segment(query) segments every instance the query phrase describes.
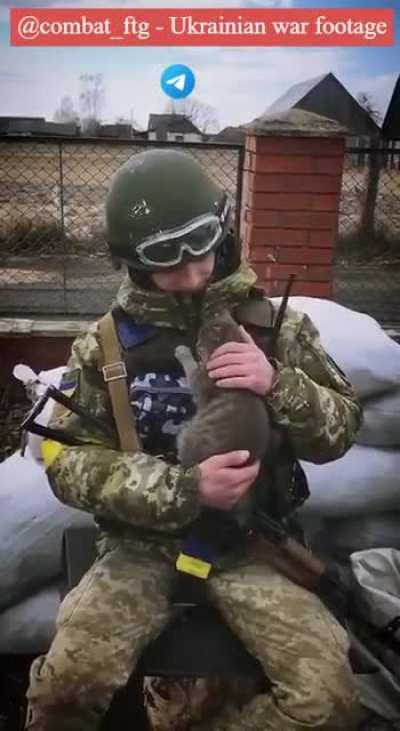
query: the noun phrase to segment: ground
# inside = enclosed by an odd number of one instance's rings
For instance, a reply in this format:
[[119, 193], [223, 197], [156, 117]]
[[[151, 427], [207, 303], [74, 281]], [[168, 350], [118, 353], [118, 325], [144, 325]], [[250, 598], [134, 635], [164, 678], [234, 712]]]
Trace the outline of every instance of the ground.
[[[72, 256], [7, 257], [0, 269], [0, 311], [25, 318], [35, 314], [52, 316], [58, 314], [82, 316], [102, 314], [108, 307], [121, 279], [121, 272], [113, 271], [108, 255], [98, 256]], [[354, 309], [368, 313], [382, 322], [393, 323], [400, 320], [398, 304], [400, 300], [400, 260], [375, 259], [366, 263], [355, 261], [337, 261], [334, 271], [334, 300]]]

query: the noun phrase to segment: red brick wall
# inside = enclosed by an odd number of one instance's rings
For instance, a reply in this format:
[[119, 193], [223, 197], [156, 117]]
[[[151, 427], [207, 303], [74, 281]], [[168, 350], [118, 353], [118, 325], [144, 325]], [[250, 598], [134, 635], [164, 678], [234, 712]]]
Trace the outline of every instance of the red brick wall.
[[344, 153], [344, 138], [268, 137], [247, 135], [244, 172], [242, 223], [242, 233], [246, 252], [263, 285], [271, 296], [282, 294], [289, 274], [297, 275], [291, 294], [326, 297], [332, 295], [332, 262], [338, 224], [338, 216]]

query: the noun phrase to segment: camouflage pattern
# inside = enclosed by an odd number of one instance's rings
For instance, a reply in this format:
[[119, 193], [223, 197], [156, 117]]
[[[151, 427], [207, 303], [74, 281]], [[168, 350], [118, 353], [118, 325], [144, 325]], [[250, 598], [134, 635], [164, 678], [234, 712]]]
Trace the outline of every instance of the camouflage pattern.
[[[51, 424], [67, 430], [87, 443], [89, 447], [64, 447], [48, 471], [49, 479], [55, 493], [63, 502], [94, 513], [97, 517], [122, 523], [121, 530], [126, 531], [127, 525], [138, 526], [169, 533], [185, 526], [196, 517], [199, 509], [196, 498], [198, 479], [197, 467], [184, 470], [144, 451], [132, 454], [118, 452], [117, 437], [113, 440], [83, 423], [76, 415], [57, 407]], [[322, 463], [339, 457], [350, 447], [361, 420], [361, 410], [350, 384], [322, 348], [317, 331], [306, 315], [288, 309], [277, 345], [279, 377], [275, 387], [267, 398], [274, 423], [285, 428], [298, 458]], [[150, 321], [159, 327], [185, 329], [198, 320], [198, 302], [188, 294], [181, 303], [171, 294], [151, 290], [145, 291], [136, 286], [127, 277], [117, 296], [117, 303], [138, 322]], [[114, 424], [107, 388], [100, 369], [101, 355], [96, 323], [86, 333], [75, 340], [68, 369], [81, 369], [79, 386], [75, 394], [82, 406], [110, 424]], [[244, 264], [236, 273], [209, 286], [200, 305], [205, 317], [223, 304], [235, 307], [245, 300], [257, 276]]]
[[[250, 555], [243, 568], [215, 574], [210, 581], [212, 596], [232, 628], [261, 662], [273, 685], [271, 694], [256, 695], [242, 710], [236, 705], [249, 699], [249, 687], [243, 693], [229, 698], [231, 706], [210, 719], [219, 708], [218, 699], [209, 697], [209, 692], [218, 688], [218, 684], [179, 682], [171, 685], [169, 692], [171, 702], [166, 706], [160, 702], [159, 689], [151, 697], [157, 701], [150, 715], [156, 731], [191, 728], [191, 723], [206, 720], [205, 728], [217, 731], [264, 730], [287, 731], [309, 727], [323, 729], [354, 729], [358, 719], [358, 705], [346, 656], [348, 645], [346, 635], [315, 595], [297, 586]], [[129, 540], [105, 538], [100, 544], [99, 558], [80, 583], [64, 600], [57, 621], [58, 632], [46, 659], [40, 658], [32, 665], [27, 728], [31, 731], [94, 731], [110, 702], [114, 690], [125, 683], [147, 641], [156, 635], [169, 618], [166, 596], [171, 565], [160, 557], [141, 550]], [[155, 682], [147, 678], [146, 685], [148, 692]]]
[[220, 722], [222, 718], [222, 710], [232, 705], [236, 708], [240, 708], [250, 701], [258, 693], [263, 691], [253, 676], [242, 676], [231, 676], [224, 677], [219, 676], [192, 678], [165, 678], [154, 676], [146, 676], [143, 682], [144, 700], [151, 731], [187, 731], [191, 728], [208, 731], [214, 727], [214, 717], [218, 712]]
[[[180, 547], [179, 532], [198, 516], [198, 466], [186, 470], [146, 451], [123, 453], [118, 450], [117, 440], [87, 426], [76, 415], [57, 406], [51, 423], [78, 436], [83, 446], [63, 447], [48, 468], [48, 478], [56, 496], [66, 504], [92, 512], [104, 530], [99, 560], [63, 603], [58, 621], [59, 631], [46, 658], [34, 663], [29, 694], [31, 731], [94, 729], [115, 688], [124, 683], [145, 641], [166, 621], [166, 574]], [[242, 729], [353, 728], [357, 708], [347, 657], [347, 643], [343, 632], [316, 597], [248, 556], [243, 556], [225, 572], [216, 572], [211, 580], [212, 593], [231, 625], [260, 660], [274, 684], [272, 696], [258, 696], [241, 715], [216, 722], [215, 729]], [[322, 463], [340, 456], [350, 447], [362, 415], [350, 385], [321, 347], [317, 332], [306, 315], [287, 311], [277, 347], [279, 379], [268, 399], [273, 421], [285, 427], [297, 457]], [[209, 286], [202, 301], [189, 295], [179, 298], [167, 293], [142, 290], [126, 278], [116, 298], [119, 305], [138, 322], [150, 322], [160, 327], [186, 330], [199, 323], [199, 307], [204, 316], [225, 304], [232, 309], [245, 301], [257, 277], [245, 263], [236, 273]], [[115, 428], [108, 393], [101, 374], [101, 354], [96, 323], [73, 344], [69, 370], [79, 369], [75, 395], [83, 406]]]
[[288, 309], [277, 345], [277, 357], [279, 364], [279, 379], [276, 386], [268, 396], [268, 402], [271, 408], [275, 423], [286, 428], [295, 451], [298, 458], [316, 463], [324, 463], [339, 458], [348, 450], [361, 423], [362, 411], [356, 399], [351, 385], [344, 374], [325, 351], [320, 342], [319, 334], [308, 315]]
[[99, 721], [109, 705], [114, 690], [126, 682], [144, 645], [166, 621], [168, 608], [166, 597], [169, 566], [163, 561], [152, 559], [135, 549], [131, 542], [121, 540], [115, 541], [109, 539], [99, 543], [99, 557], [75, 589], [69, 593], [62, 603], [57, 619], [57, 634], [46, 657], [35, 659], [31, 669], [31, 680], [28, 698], [27, 728], [33, 731], [84, 731], [98, 728]]
[[250, 652], [259, 659], [272, 685], [271, 693], [256, 696], [242, 711], [226, 709], [212, 727], [217, 731], [249, 730], [256, 731], [277, 730], [288, 731], [308, 727], [326, 729], [356, 729], [359, 718], [358, 700], [347, 658], [348, 642], [346, 634], [314, 594], [294, 584], [271, 567], [260, 562], [259, 558], [250, 556], [250, 565], [223, 573], [211, 579], [211, 591], [217, 605], [233, 630], [244, 643]]

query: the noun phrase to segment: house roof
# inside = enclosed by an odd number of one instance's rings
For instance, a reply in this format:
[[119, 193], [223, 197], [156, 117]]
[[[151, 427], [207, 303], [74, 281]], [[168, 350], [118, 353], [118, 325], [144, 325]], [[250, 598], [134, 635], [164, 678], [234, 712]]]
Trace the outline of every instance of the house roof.
[[400, 75], [399, 73], [393, 92], [383, 123], [382, 128], [383, 136], [387, 139], [400, 139]]
[[75, 136], [77, 133], [77, 125], [74, 123], [68, 123], [50, 122], [46, 121], [44, 117], [10, 117], [2, 116], [0, 119], [0, 135], [12, 135], [16, 134], [20, 135], [33, 136], [39, 135], [48, 136], [53, 136], [57, 135], [64, 136]]
[[330, 72], [296, 84], [291, 87], [271, 105], [266, 109], [265, 114], [280, 113], [296, 108], [315, 113], [335, 120], [346, 127], [349, 133], [355, 135], [372, 135], [378, 132], [379, 128], [371, 116], [357, 101], [336, 77]]
[[0, 121], [5, 122], [15, 121], [34, 122], [45, 122], [45, 118], [43, 117], [38, 117], [16, 116], [0, 116]]
[[241, 127], [227, 126], [219, 132], [211, 137], [211, 140], [217, 142], [223, 142], [235, 144], [239, 144], [244, 143], [245, 137], [245, 130]]
[[183, 134], [188, 133], [193, 133], [201, 135], [200, 131], [189, 118], [181, 114], [149, 114], [148, 131], [154, 131], [158, 133], [160, 137], [165, 136], [167, 132], [171, 132]]
[[329, 75], [327, 74], [323, 74], [318, 76], [296, 84], [292, 86], [270, 106], [265, 111], [265, 113], [273, 113], [287, 111], [295, 106], [314, 88], [325, 78]]

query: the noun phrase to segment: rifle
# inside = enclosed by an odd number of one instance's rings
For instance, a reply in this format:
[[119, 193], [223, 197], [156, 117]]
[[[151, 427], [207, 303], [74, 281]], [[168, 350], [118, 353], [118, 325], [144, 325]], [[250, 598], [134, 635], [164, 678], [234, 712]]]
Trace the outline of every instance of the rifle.
[[284, 527], [263, 512], [256, 512], [253, 516], [253, 522], [256, 538], [252, 546], [253, 555], [258, 555], [284, 575], [295, 583], [315, 593], [337, 617], [341, 622], [349, 626], [357, 637], [372, 647], [374, 653], [379, 657], [384, 656], [385, 651], [389, 650], [400, 656], [400, 637], [396, 636], [400, 629], [400, 616], [395, 617], [385, 625], [377, 626], [369, 620], [369, 610], [362, 596], [360, 587], [352, 571], [351, 566], [342, 565], [333, 561], [325, 562], [315, 556], [303, 545], [289, 534]]
[[52, 385], [48, 385], [45, 391], [37, 400], [22, 421], [20, 427], [23, 434], [29, 432], [47, 439], [58, 441], [69, 446], [75, 446], [84, 445], [85, 442], [67, 431], [46, 426], [36, 422], [36, 418], [41, 414], [49, 399], [51, 399], [78, 415], [88, 426], [101, 431], [110, 438], [115, 439], [113, 431], [106, 421], [97, 417], [89, 411], [85, 409], [73, 398], [62, 393], [60, 389]]

